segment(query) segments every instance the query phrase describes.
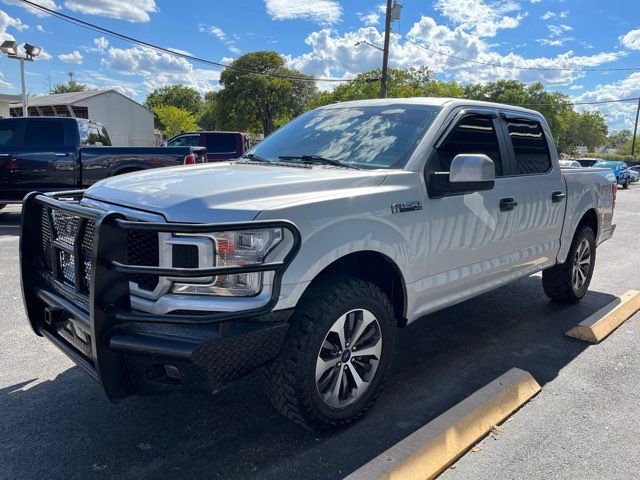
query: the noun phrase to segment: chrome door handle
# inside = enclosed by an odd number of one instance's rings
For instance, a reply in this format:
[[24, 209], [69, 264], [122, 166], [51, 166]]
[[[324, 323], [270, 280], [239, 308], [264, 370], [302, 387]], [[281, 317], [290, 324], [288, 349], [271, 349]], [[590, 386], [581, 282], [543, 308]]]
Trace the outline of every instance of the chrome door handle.
[[562, 201], [565, 197], [566, 199], [566, 195], [564, 192], [560, 191], [556, 191], [552, 193], [552, 202], [556, 203]]
[[69, 153], [67, 152], [61, 153], [63, 152], [56, 152], [55, 151], [54, 156], [59, 157], [65, 157], [69, 156]]

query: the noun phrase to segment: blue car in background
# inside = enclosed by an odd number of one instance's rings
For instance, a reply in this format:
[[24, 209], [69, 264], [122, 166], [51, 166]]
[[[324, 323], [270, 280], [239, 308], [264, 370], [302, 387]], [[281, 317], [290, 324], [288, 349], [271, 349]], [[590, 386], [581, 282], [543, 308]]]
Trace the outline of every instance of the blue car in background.
[[606, 161], [602, 160], [604, 161], [599, 161], [592, 165], [595, 168], [607, 168], [611, 170], [615, 174], [617, 182], [623, 189], [627, 189], [632, 180], [630, 175], [628, 171], [628, 167], [625, 162], [617, 161]]

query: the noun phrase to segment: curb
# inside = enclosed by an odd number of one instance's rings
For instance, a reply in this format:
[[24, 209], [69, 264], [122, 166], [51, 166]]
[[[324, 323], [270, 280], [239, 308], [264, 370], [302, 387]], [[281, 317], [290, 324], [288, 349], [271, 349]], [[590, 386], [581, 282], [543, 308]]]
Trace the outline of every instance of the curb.
[[401, 441], [348, 476], [345, 480], [394, 479], [433, 479], [488, 433], [526, 403], [541, 390], [540, 386], [528, 372], [513, 368]]
[[581, 322], [576, 326], [567, 331], [565, 335], [581, 340], [592, 343], [597, 344], [607, 337], [640, 309], [640, 291], [634, 290], [628, 290], [619, 297]]

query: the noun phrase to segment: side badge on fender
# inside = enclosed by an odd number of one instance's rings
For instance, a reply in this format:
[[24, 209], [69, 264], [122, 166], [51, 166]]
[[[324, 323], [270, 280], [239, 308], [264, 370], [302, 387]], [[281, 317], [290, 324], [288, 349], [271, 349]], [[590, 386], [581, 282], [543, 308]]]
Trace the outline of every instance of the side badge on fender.
[[408, 212], [422, 210], [422, 203], [419, 201], [408, 201], [410, 202], [397, 203], [391, 204], [391, 210], [392, 214]]

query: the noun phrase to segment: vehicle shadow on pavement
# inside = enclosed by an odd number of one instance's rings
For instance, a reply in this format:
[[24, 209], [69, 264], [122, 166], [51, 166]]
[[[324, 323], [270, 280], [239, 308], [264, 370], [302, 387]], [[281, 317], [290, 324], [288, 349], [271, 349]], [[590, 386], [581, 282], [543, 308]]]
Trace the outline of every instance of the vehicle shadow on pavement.
[[0, 210], [0, 237], [5, 236], [20, 236], [21, 210], [15, 208], [17, 207], [9, 206], [11, 207], [5, 207], [5, 209]]
[[551, 302], [544, 296], [539, 276], [533, 276], [426, 317], [400, 332], [394, 364], [386, 389], [371, 412], [359, 423], [333, 434], [319, 435], [295, 426], [272, 409], [255, 378], [249, 377], [212, 397], [157, 397], [137, 398], [115, 405], [108, 403], [100, 389], [77, 368], [67, 370], [54, 379], [32, 384], [27, 382], [0, 390], [0, 467], [4, 478], [312, 478], [341, 478], [512, 367], [528, 370], [542, 386], [555, 378], [560, 370], [587, 348], [587, 344], [564, 336], [564, 332], [612, 300], [614, 296], [592, 291], [577, 305], [563, 305]]

